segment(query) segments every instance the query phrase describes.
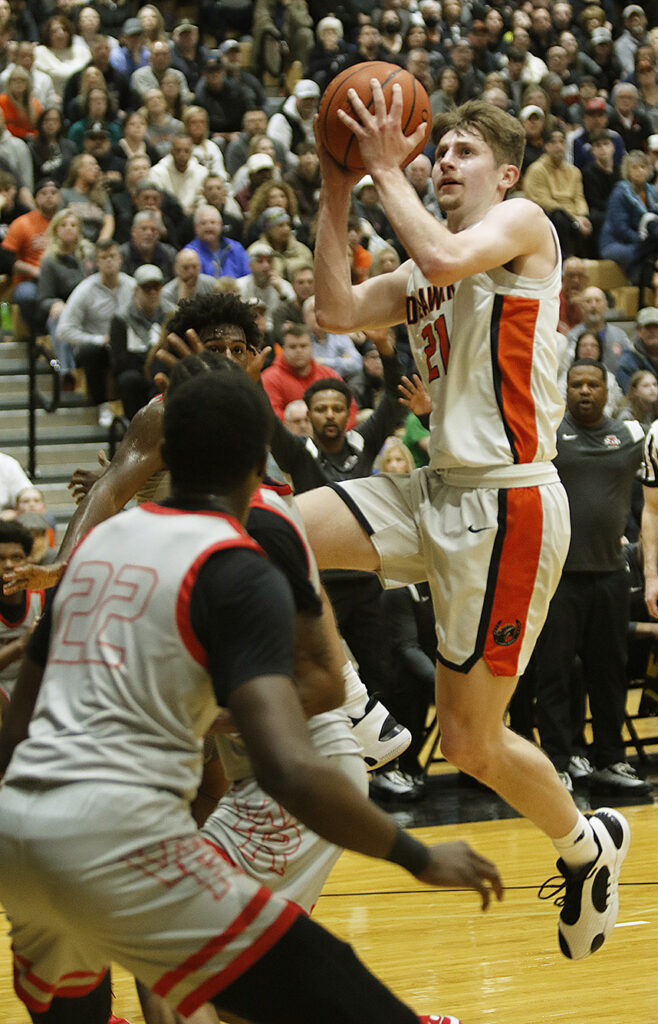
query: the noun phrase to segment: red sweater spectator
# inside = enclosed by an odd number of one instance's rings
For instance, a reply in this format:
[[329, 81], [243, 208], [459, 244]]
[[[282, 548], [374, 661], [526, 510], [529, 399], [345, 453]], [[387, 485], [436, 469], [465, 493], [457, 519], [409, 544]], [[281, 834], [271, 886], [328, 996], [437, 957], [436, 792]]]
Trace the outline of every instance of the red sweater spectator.
[[[302, 325], [291, 325], [291, 329], [282, 336], [282, 352], [277, 355], [273, 363], [262, 375], [262, 383], [276, 415], [283, 421], [286, 406], [293, 400], [302, 399], [307, 388], [317, 380], [329, 378], [342, 379], [337, 372], [313, 360], [313, 349], [310, 334]], [[356, 402], [352, 400], [348, 429], [354, 425], [358, 409]]]

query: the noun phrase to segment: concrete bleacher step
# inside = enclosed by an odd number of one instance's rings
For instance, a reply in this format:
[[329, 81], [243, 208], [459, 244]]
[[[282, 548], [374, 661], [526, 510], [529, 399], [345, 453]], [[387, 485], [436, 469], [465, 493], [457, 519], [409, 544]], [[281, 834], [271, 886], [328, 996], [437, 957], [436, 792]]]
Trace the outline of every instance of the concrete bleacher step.
[[[52, 414], [40, 409], [36, 413], [36, 465], [34, 483], [43, 491], [49, 511], [57, 521], [56, 538], [59, 543], [76, 506], [66, 485], [76, 468], [97, 469], [97, 451], [108, 448], [109, 432], [97, 424], [97, 409], [90, 405], [85, 395], [78, 392], [61, 392], [59, 409]], [[14, 457], [27, 470], [30, 459], [28, 443], [29, 417], [29, 367], [27, 342], [1, 340], [0, 345], [0, 450]], [[52, 376], [42, 359], [37, 365], [38, 387], [47, 400], [52, 396]]]
[[[43, 410], [37, 410], [35, 419], [38, 443], [55, 443], [59, 440], [64, 441], [79, 439], [89, 441], [97, 437], [101, 439], [107, 438], [108, 430], [98, 427], [96, 407], [86, 406], [62, 408], [53, 413], [48, 413]], [[27, 438], [28, 417], [26, 408], [3, 408], [0, 404], [0, 446], [8, 440]]]
[[[76, 468], [97, 468], [97, 452], [107, 447], [107, 436], [100, 442], [96, 441], [82, 442], [75, 440], [71, 442], [43, 445], [39, 444], [38, 448], [37, 469], [37, 479], [49, 480], [69, 479]], [[25, 443], [13, 446], [8, 452], [25, 467], [29, 461], [29, 449]]]

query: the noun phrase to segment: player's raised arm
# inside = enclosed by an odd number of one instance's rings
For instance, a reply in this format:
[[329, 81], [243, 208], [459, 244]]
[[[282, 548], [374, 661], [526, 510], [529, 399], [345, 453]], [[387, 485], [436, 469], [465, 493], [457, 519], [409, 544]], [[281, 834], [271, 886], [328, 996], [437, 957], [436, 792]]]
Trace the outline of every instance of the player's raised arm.
[[522, 198], [501, 202], [518, 180], [522, 147], [515, 162], [497, 156], [484, 137], [470, 131], [448, 130], [438, 141], [433, 181], [438, 200], [447, 217], [447, 225], [439, 221], [425, 209], [401, 169], [411, 143], [401, 129], [402, 98], [399, 88], [394, 86], [391, 106], [387, 109], [381, 87], [373, 80], [374, 110], [368, 110], [355, 93], [350, 95], [354, 117], [341, 112], [341, 118], [356, 134], [366, 168], [372, 177], [387, 216], [398, 237], [425, 277], [438, 286], [454, 283], [468, 276], [522, 259], [539, 256], [542, 266], [529, 268], [530, 276], [539, 277], [550, 272], [557, 258], [549, 223], [539, 207]]
[[392, 273], [371, 279], [358, 286], [352, 285], [348, 254], [348, 238], [347, 225], [352, 189], [362, 175], [342, 168], [329, 154], [316, 130], [322, 177], [315, 252], [315, 313], [321, 327], [341, 334], [368, 327], [383, 327], [402, 322], [405, 318], [405, 298], [409, 267], [405, 265]]

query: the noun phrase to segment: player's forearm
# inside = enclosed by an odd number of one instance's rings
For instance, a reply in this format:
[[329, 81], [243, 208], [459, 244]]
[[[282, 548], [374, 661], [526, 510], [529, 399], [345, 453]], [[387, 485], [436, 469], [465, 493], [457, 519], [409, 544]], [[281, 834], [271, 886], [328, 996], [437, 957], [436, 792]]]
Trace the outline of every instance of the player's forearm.
[[451, 269], [453, 259], [459, 255], [459, 248], [455, 238], [421, 203], [415, 190], [409, 183], [401, 169], [388, 169], [383, 172], [373, 171], [373, 176], [383, 208], [400, 242], [425, 276], [436, 284], [453, 284], [455, 279]]
[[68, 525], [67, 529], [58, 553], [58, 561], [66, 561], [76, 546], [89, 531], [93, 527], [114, 515], [123, 508], [123, 503], [116, 494], [113, 488], [107, 485], [104, 478], [99, 478], [76, 510]]
[[349, 192], [342, 196], [329, 196], [323, 191], [320, 202], [315, 251], [315, 308], [316, 316], [321, 327], [341, 333], [346, 333], [353, 329], [354, 303], [349, 262], [347, 253], [348, 245], [347, 223], [350, 199]]

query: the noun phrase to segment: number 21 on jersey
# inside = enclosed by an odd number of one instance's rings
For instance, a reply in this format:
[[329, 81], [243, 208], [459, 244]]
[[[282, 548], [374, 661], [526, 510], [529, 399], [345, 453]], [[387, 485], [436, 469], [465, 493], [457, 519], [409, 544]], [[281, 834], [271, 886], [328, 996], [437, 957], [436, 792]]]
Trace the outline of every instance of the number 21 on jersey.
[[447, 373], [450, 350], [450, 344], [444, 315], [440, 315], [433, 323], [428, 323], [422, 330], [422, 336], [426, 343], [424, 349], [425, 356], [428, 369], [428, 378], [430, 383]]

